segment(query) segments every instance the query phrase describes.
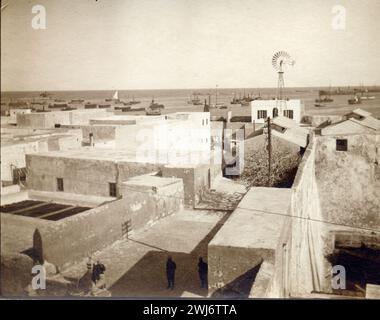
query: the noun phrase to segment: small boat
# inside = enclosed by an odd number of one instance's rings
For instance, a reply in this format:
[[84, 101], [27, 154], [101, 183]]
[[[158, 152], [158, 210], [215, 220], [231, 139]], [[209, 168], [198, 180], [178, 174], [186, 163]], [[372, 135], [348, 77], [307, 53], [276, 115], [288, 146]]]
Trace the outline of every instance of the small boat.
[[315, 102], [319, 103], [323, 102], [324, 103], [333, 102], [334, 100], [328, 97], [325, 97], [321, 98], [315, 99]]
[[329, 91], [330, 93], [328, 94], [323, 97], [322, 96], [322, 91], [319, 91], [319, 98], [315, 99], [315, 102], [318, 103], [327, 103], [335, 101], [331, 98], [331, 95], [331, 90]]
[[361, 98], [359, 96], [355, 95], [354, 97], [348, 100], [348, 104], [352, 105], [357, 104], [361, 104]]
[[234, 96], [230, 103], [231, 104], [240, 104], [240, 99], [236, 98], [236, 94], [234, 92]]
[[45, 91], [41, 93], [40, 96], [40, 97], [45, 98], [47, 98], [51, 95], [47, 92]]
[[68, 103], [73, 104], [82, 103], [85, 101], [82, 99], [73, 99]]
[[195, 105], [203, 105], [203, 104], [200, 98], [199, 97], [200, 94], [198, 93], [193, 93], [191, 97], [190, 96], [190, 100], [186, 103], [190, 104]]
[[124, 105], [129, 106], [141, 103], [141, 101], [135, 100], [134, 96], [133, 96], [131, 101], [125, 102], [123, 102]]
[[87, 102], [84, 107], [86, 108], [84, 109], [93, 109], [97, 108], [97, 104], [93, 103]]

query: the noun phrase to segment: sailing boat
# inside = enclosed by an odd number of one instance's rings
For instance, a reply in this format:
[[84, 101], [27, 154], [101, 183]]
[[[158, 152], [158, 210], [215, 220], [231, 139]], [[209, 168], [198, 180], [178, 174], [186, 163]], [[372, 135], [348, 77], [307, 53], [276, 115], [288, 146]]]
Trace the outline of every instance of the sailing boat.
[[118, 91], [116, 90], [112, 98], [110, 99], [105, 99], [105, 101], [114, 101], [119, 102], [119, 98]]
[[130, 105], [133, 105], [141, 103], [141, 101], [135, 100], [134, 96], [132, 96], [132, 100], [125, 103], [123, 104], [128, 106]]
[[239, 104], [240, 103], [240, 99], [236, 98], [236, 94], [234, 91], [234, 95], [233, 98], [230, 103], [233, 104]]
[[197, 105], [203, 105], [203, 104], [200, 98], [199, 97], [200, 93], [196, 93], [196, 92], [191, 95], [193, 96], [190, 96], [190, 100], [186, 103], [190, 104]]
[[218, 90], [218, 85], [216, 85], [215, 96], [215, 104], [212, 106], [215, 108], [224, 109], [228, 108], [226, 107], [228, 106], [222, 103], [218, 103], [217, 101], [218, 97], [218, 93], [217, 88]]

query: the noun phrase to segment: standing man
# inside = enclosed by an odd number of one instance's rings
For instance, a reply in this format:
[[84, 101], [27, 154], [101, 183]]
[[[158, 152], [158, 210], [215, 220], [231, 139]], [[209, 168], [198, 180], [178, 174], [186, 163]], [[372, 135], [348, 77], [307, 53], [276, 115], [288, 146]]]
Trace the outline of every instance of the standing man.
[[166, 267], [166, 271], [168, 283], [168, 287], [167, 288], [172, 290], [174, 289], [175, 273], [176, 267], [176, 263], [173, 261], [171, 256], [169, 256], [167, 260]]
[[104, 265], [97, 260], [97, 263], [93, 265], [92, 281], [96, 284], [100, 279], [101, 277], [102, 274], [103, 276], [106, 269]]
[[208, 268], [208, 264], [205, 262], [204, 262], [202, 257], [199, 258], [198, 267], [198, 271], [201, 284], [201, 288], [207, 288], [207, 280]]

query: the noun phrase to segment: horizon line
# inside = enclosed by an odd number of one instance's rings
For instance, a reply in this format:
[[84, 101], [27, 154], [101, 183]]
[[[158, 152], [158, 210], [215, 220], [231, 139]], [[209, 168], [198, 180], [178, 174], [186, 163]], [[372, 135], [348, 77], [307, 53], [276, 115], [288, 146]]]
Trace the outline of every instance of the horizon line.
[[[158, 90], [211, 90], [215, 90], [216, 86], [214, 87], [199, 87], [177, 88], [149, 88], [127, 89], [114, 89], [116, 88], [108, 89], [63, 89], [65, 90], [59, 89], [50, 89], [48, 90], [44, 89], [22, 90], [0, 90], [1, 93], [14, 92], [62, 92], [85, 91], [144, 91], [151, 90], [149, 91]], [[359, 85], [338, 85], [334, 86], [330, 85], [314, 86], [292, 86], [286, 87], [283, 89], [306, 88], [346, 88], [369, 87], [376, 87], [380, 86], [376, 84], [368, 85], [361, 84]], [[261, 87], [218, 87], [218, 89], [277, 89], [277, 87], [272, 87], [265, 86]]]

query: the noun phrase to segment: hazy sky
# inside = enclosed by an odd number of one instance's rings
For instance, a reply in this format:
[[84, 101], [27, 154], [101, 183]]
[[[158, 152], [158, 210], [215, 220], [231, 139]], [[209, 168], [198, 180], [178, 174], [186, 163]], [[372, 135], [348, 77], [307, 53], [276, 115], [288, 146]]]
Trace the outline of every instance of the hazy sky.
[[[226, 87], [273, 87], [277, 85], [277, 75], [271, 64], [272, 55], [279, 50], [288, 51], [296, 61], [294, 67], [285, 71], [285, 86], [300, 86], [380, 84], [380, 43], [379, 39], [380, 23], [380, 0], [178, 0], [2, 0], [10, 5], [1, 12], [1, 90], [61, 90], [181, 88]], [[37, 4], [45, 5], [47, 21], [46, 30], [34, 30], [31, 25], [33, 16], [32, 7]], [[346, 30], [334, 30], [331, 23], [335, 15], [332, 11], [334, 5], [343, 5], [346, 10]]]

